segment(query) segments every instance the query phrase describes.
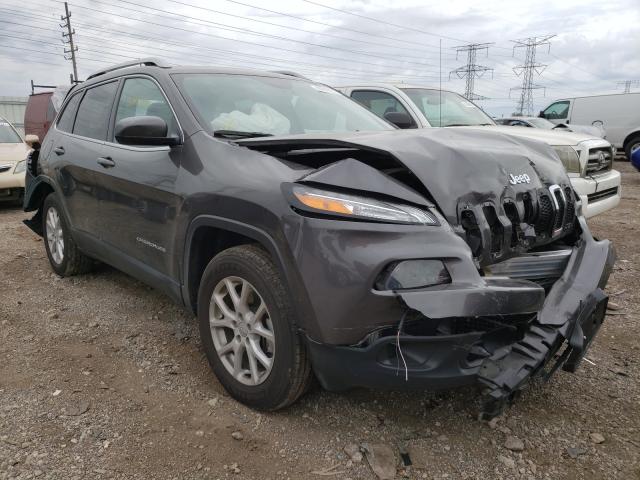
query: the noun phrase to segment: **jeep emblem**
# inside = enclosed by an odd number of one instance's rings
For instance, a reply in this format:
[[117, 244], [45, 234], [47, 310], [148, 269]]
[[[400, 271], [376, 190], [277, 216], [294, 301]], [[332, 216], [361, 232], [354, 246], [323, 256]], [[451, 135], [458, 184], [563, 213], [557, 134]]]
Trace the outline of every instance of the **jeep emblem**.
[[531, 180], [529, 176], [526, 174], [516, 175], [510, 174], [509, 176], [509, 180], [510, 184], [515, 185], [524, 183], [529, 184]]

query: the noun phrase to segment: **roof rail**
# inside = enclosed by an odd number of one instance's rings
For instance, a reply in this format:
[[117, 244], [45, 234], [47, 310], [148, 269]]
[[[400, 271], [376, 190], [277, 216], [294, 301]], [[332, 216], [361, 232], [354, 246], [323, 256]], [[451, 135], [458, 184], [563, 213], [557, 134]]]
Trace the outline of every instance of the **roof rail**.
[[298, 73], [292, 71], [280, 70], [276, 70], [271, 72], [283, 75], [290, 76], [306, 80], [310, 80], [309, 78], [302, 75]]
[[87, 77], [87, 80], [97, 77], [101, 75], [121, 69], [129, 67], [141, 65], [148, 66], [153, 66], [161, 68], [169, 68], [170, 65], [157, 58], [144, 58], [134, 61], [126, 62], [109, 67], [92, 74]]

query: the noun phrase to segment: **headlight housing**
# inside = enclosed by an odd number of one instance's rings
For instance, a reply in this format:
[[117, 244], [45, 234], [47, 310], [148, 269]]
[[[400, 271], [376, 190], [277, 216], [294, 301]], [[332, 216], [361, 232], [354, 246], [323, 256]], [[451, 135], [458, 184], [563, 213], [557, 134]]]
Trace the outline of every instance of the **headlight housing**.
[[22, 173], [25, 172], [26, 168], [26, 160], [21, 160], [23, 161], [18, 162], [15, 168], [13, 173], [16, 174]]
[[427, 210], [404, 204], [380, 200], [368, 197], [337, 192], [333, 192], [314, 188], [303, 185], [294, 185], [291, 190], [295, 199], [293, 207], [310, 212], [348, 219], [375, 221], [379, 222], [418, 225], [440, 225], [435, 215]]
[[581, 173], [580, 163], [579, 158], [578, 152], [574, 148], [570, 146], [554, 146], [553, 148], [558, 156], [562, 162], [565, 168], [568, 173]]

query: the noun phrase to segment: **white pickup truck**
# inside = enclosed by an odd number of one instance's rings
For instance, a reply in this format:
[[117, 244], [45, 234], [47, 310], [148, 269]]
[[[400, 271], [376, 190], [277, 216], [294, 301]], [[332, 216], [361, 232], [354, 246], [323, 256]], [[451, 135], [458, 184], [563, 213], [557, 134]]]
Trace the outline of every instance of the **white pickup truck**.
[[601, 138], [585, 134], [520, 128], [498, 125], [476, 105], [454, 92], [416, 86], [381, 84], [366, 84], [353, 86], [337, 87], [338, 90], [362, 104], [373, 112], [401, 128], [457, 127], [462, 128], [489, 129], [511, 135], [541, 141], [552, 146], [565, 166], [574, 189], [580, 197], [584, 216], [588, 218], [613, 208], [619, 204], [621, 196], [621, 174], [612, 168], [615, 151], [609, 142]]

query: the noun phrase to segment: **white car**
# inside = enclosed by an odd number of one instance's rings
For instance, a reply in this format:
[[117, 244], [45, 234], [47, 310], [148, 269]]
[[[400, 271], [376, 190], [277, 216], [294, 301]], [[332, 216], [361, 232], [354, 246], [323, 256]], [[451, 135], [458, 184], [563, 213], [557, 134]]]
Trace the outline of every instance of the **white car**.
[[621, 174], [612, 168], [615, 151], [609, 142], [596, 136], [578, 133], [560, 132], [531, 128], [518, 129], [508, 126], [499, 126], [477, 106], [460, 95], [454, 92], [422, 87], [416, 87], [405, 85], [373, 84], [352, 86], [338, 87], [338, 90], [357, 101], [381, 117], [403, 128], [454, 127], [480, 129], [488, 129], [506, 134], [540, 141], [552, 146], [565, 166], [573, 186], [581, 201], [583, 214], [588, 218], [613, 208], [619, 204], [621, 196]]
[[[25, 180], [26, 158], [30, 148], [20, 135], [10, 123], [0, 116], [0, 201], [21, 201], [24, 192]], [[38, 140], [29, 135], [27, 140], [31, 141]]]
[[626, 93], [561, 99], [554, 102], [540, 112], [540, 116], [556, 124], [567, 124], [602, 125], [606, 130], [608, 139], [615, 148], [625, 151], [626, 156], [630, 160], [632, 151], [640, 147], [640, 93]]
[[523, 116], [515, 116], [513, 117], [494, 118], [495, 122], [499, 125], [515, 126], [519, 127], [538, 128], [549, 130], [555, 130], [561, 132], [570, 132], [581, 133], [607, 139], [606, 132], [603, 126], [599, 124], [591, 126], [587, 125], [578, 125], [574, 124], [568, 125], [563, 123], [555, 124], [544, 118]]

